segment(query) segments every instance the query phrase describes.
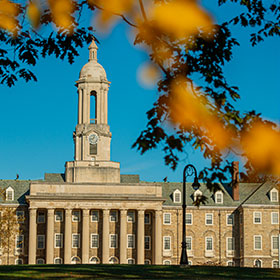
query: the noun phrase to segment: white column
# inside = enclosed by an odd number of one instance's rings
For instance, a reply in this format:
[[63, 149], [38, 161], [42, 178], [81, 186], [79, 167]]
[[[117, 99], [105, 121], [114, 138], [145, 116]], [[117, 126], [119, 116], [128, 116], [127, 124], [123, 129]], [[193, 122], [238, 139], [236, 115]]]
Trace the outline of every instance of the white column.
[[158, 210], [156, 210], [155, 213], [155, 220], [154, 225], [155, 229], [154, 244], [155, 242], [154, 251], [154, 261], [156, 265], [162, 265], [162, 242], [163, 244], [162, 235], [162, 211]]
[[103, 223], [102, 240], [102, 262], [103, 264], [107, 264], [109, 261], [109, 214], [110, 210], [108, 209], [104, 209], [103, 212]]
[[70, 264], [71, 262], [71, 258], [72, 240], [72, 210], [70, 209], [65, 209], [65, 228], [64, 237], [65, 235], [64, 241], [65, 239], [64, 246], [64, 264]]
[[89, 261], [89, 209], [83, 209], [82, 211], [83, 215], [82, 226], [82, 262], [83, 264], [87, 264]]
[[35, 208], [30, 208], [29, 211], [29, 243], [28, 260], [28, 264], [35, 264], [36, 262], [36, 258], [37, 240], [37, 228], [36, 217], [37, 209]]
[[54, 209], [48, 209], [47, 212], [47, 237], [46, 256], [46, 263], [49, 264], [53, 264], [54, 262]]
[[137, 264], [144, 264], [144, 238], [145, 234], [144, 225], [144, 210], [138, 210], [137, 229]]
[[121, 209], [120, 212], [120, 264], [127, 264], [127, 209]]
[[82, 95], [83, 93], [83, 89], [78, 89], [78, 124], [81, 124], [82, 122], [82, 105], [83, 99]]

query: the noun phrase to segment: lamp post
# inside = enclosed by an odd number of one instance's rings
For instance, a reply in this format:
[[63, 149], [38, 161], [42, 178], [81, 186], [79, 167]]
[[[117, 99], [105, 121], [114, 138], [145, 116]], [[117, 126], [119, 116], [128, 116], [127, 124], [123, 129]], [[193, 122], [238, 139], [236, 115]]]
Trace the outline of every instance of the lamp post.
[[182, 250], [181, 254], [180, 265], [184, 266], [188, 266], [188, 260], [186, 246], [186, 228], [185, 224], [186, 214], [186, 177], [191, 176], [194, 174], [194, 181], [192, 185], [193, 188], [196, 189], [200, 187], [198, 180], [196, 168], [191, 164], [187, 164], [189, 165], [186, 165], [183, 171], [183, 200], [182, 209], [183, 213], [182, 218]]

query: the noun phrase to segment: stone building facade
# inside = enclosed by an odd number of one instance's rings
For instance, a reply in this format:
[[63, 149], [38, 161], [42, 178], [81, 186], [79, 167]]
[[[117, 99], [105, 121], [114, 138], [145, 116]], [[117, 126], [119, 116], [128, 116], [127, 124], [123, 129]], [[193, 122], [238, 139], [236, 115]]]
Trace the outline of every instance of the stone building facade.
[[[109, 83], [104, 69], [97, 61], [97, 46], [93, 41], [89, 48], [89, 61], [82, 69], [77, 83], [78, 93], [78, 122], [73, 136], [75, 145], [74, 161], [65, 163], [65, 174], [54, 174], [46, 173], [44, 179], [35, 181], [15, 180], [0, 180], [0, 187], [5, 190], [5, 198], [1, 203], [1, 211], [6, 208], [14, 208], [19, 219], [17, 228], [11, 236], [11, 244], [9, 251], [0, 249], [0, 264], [70, 264], [85, 263], [157, 264], [179, 264], [181, 251], [182, 233], [182, 183], [153, 183], [141, 181], [138, 175], [121, 175], [119, 163], [110, 161], [110, 146], [111, 134], [107, 119], [107, 108]], [[188, 259], [191, 265], [208, 264], [235, 266], [279, 267], [279, 195], [277, 187], [270, 182], [254, 184], [239, 183], [236, 163], [233, 183], [221, 186], [221, 190], [212, 195], [203, 183], [198, 190], [193, 190], [191, 184], [187, 184], [186, 238]], [[192, 205], [197, 196], [202, 194], [209, 198], [206, 203], [198, 208]]]

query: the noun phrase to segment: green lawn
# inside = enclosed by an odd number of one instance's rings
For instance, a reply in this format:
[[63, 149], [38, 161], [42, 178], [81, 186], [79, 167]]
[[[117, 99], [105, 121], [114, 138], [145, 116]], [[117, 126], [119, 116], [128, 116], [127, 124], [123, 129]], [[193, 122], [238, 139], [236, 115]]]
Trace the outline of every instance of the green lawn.
[[230, 280], [263, 279], [280, 279], [280, 269], [239, 268], [229, 267], [199, 266], [192, 266], [188, 268], [182, 268], [178, 266], [148, 266], [126, 265], [15, 265], [11, 266], [0, 266], [0, 279], [66, 279], [138, 279], [190, 279], [215, 280], [226, 279]]

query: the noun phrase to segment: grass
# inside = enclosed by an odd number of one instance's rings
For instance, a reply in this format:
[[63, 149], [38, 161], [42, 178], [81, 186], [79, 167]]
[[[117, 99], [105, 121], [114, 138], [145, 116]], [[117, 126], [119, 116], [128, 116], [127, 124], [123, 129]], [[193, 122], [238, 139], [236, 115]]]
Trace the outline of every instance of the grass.
[[18, 265], [6, 266], [0, 266], [0, 279], [45, 279], [50, 280], [61, 279], [65, 280], [86, 279], [166, 279], [219, 280], [223, 279], [228, 280], [271, 279], [280, 279], [280, 269], [250, 268], [225, 267], [207, 266], [192, 266], [188, 268], [182, 268], [179, 266], [160, 266], [114, 265]]

